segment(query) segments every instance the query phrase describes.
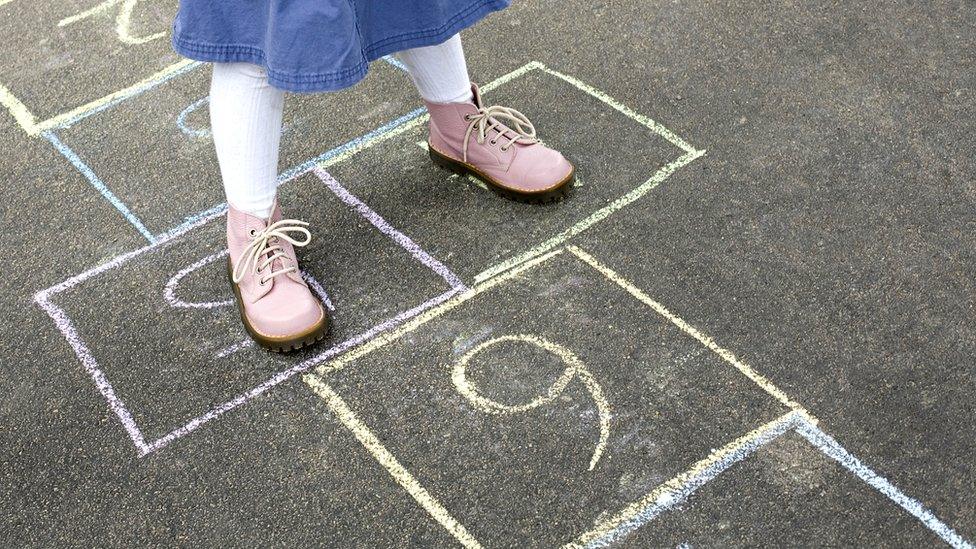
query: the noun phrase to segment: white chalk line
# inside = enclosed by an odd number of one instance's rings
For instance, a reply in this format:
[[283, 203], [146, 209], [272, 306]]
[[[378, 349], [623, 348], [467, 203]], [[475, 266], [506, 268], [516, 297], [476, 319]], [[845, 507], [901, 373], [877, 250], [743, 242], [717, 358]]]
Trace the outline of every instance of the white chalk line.
[[438, 275], [453, 288], [464, 290], [467, 289], [461, 280], [448, 268], [425, 251], [411, 239], [388, 223], [385, 219], [345, 188], [330, 174], [320, 167], [316, 167], [312, 170], [318, 178], [344, 203], [354, 209], [365, 219], [384, 235], [390, 238], [409, 253], [413, 258], [427, 267]]
[[145, 454], [148, 450], [148, 446], [142, 433], [132, 416], [122, 401], [117, 395], [112, 385], [101, 370], [64, 310], [50, 302], [45, 296], [38, 296], [35, 301], [52, 319], [72, 348], [86, 371], [92, 378], [98, 390], [106, 400], [141, 455]]
[[918, 501], [906, 495], [888, 481], [866, 466], [821, 429], [812, 423], [804, 413], [792, 411], [730, 443], [696, 464], [688, 471], [672, 479], [590, 531], [581, 535], [573, 542], [564, 546], [568, 548], [597, 548], [612, 545], [655, 518], [684, 501], [699, 488], [735, 464], [754, 454], [759, 448], [788, 432], [795, 431], [825, 455], [833, 459], [917, 519], [926, 527], [949, 545], [958, 549], [972, 549], [973, 545], [939, 519]]
[[[225, 214], [226, 210], [218, 210], [198, 220], [181, 231], [161, 237], [157, 242], [125, 254], [49, 288], [36, 293], [34, 299], [51, 317], [57, 327], [72, 346], [86, 369], [94, 368], [93, 376], [112, 408], [119, 416], [133, 440], [142, 436], [124, 405], [115, 395], [114, 389], [98, 366], [87, 347], [78, 336], [62, 310], [60, 318], [56, 313], [61, 310], [49, 303], [50, 298], [97, 275], [118, 267], [139, 256], [169, 242]], [[135, 444], [141, 456], [148, 454], [193, 431], [201, 425], [246, 402], [300, 372], [334, 356], [333, 349], [348, 350], [385, 331], [393, 328], [410, 318], [449, 299], [466, 288], [461, 285], [392, 318], [299, 365], [277, 374], [261, 385], [217, 407], [148, 445], [144, 442]], [[442, 264], [418, 248], [420, 254], [444, 268], [449, 277], [445, 277], [446, 281], [459, 280]], [[225, 356], [246, 347], [238, 343], [218, 352], [218, 359], [223, 352]], [[180, 301], [175, 294], [175, 289], [182, 277], [178, 277], [172, 287], [171, 299], [176, 303]], [[201, 261], [214, 261], [222, 251], [190, 266], [199, 268]], [[325, 301], [331, 302], [321, 285], [316, 283]], [[397, 243], [402, 245], [400, 241], [394, 238]], [[130, 424], [135, 431], [129, 430]]]
[[713, 352], [748, 378], [783, 405], [802, 413], [816, 422], [804, 407], [787, 395], [768, 379], [757, 372], [750, 366], [736, 357], [732, 352], [720, 346], [711, 338], [705, 335], [646, 294], [623, 277], [578, 247], [574, 246], [567, 246], [568, 250], [585, 263], [619, 286], [632, 296], [649, 307], [691, 337]]
[[957, 549], [973, 549], [973, 545], [962, 537], [953, 529], [939, 519], [919, 501], [908, 496], [883, 477], [868, 467], [839, 444], [836, 440], [805, 418], [800, 417], [797, 422], [796, 431], [827, 456], [838, 462], [842, 466], [916, 518], [948, 544]]
[[671, 479], [590, 530], [563, 547], [568, 548], [589, 548], [606, 547], [620, 540], [633, 531], [684, 500], [700, 487], [736, 463], [743, 460], [765, 444], [781, 435], [793, 427], [798, 413], [789, 412], [739, 437], [717, 450], [713, 450], [707, 457], [697, 462], [688, 470]]
[[203, 139], [207, 139], [212, 137], [212, 131], [208, 128], [191, 128], [187, 123], [187, 118], [194, 112], [203, 106], [209, 104], [210, 97], [208, 95], [192, 103], [179, 113], [176, 119], [177, 127], [186, 135], [190, 138]]
[[144, 452], [140, 452], [140, 456], [159, 450], [174, 441], [194, 431], [206, 423], [242, 405], [259, 396], [268, 390], [298, 374], [302, 373], [329, 359], [337, 356], [397, 326], [428, 309], [436, 306], [454, 296], [459, 290], [451, 289], [446, 292], [368, 329], [302, 362], [276, 374], [261, 384], [191, 420], [184, 425], [149, 444]]
[[446, 508], [432, 495], [417, 480], [396, 458], [333, 390], [314, 374], [308, 374], [302, 377], [305, 382], [326, 404], [332, 412], [355, 437], [380, 465], [384, 467], [394, 480], [432, 517], [453, 536], [465, 548], [478, 548], [483, 547]]
[[332, 314], [337, 310], [336, 309], [330, 297], [324, 287], [308, 272], [302, 269], [301, 274], [303, 279], [320, 300]]
[[[611, 413], [611, 407], [601, 387], [584, 363], [570, 350], [563, 346], [531, 334], [514, 334], [493, 338], [481, 343], [468, 351], [456, 362], [451, 374], [452, 381], [457, 391], [463, 396], [477, 409], [487, 414], [504, 415], [523, 413], [555, 401], [565, 390], [573, 379], [579, 378], [593, 398], [598, 410], [600, 433], [598, 441], [589, 464], [589, 470], [592, 471], [604, 453], [609, 437]], [[482, 396], [467, 378], [466, 370], [471, 358], [493, 346], [505, 342], [520, 342], [532, 344], [561, 359], [567, 366], [563, 372], [545, 393], [523, 404], [507, 405]]]
[[238, 342], [223, 348], [216, 353], [215, 357], [219, 359], [227, 357], [240, 351], [255, 346], [254, 339], [246, 338]]
[[234, 305], [233, 299], [220, 301], [202, 302], [188, 302], [180, 298], [176, 295], [176, 291], [182, 279], [191, 273], [228, 255], [229, 251], [225, 249], [221, 251], [207, 256], [182, 269], [172, 276], [167, 282], [164, 287], [163, 295], [164, 299], [171, 307], [178, 308], [212, 309]]

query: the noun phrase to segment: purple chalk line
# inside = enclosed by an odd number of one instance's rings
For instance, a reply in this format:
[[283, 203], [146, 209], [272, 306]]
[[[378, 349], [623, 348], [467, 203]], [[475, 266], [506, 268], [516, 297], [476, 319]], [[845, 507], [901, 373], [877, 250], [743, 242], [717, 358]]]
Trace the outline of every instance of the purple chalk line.
[[[457, 276], [444, 265], [423, 250], [407, 236], [390, 225], [380, 216], [338, 183], [329, 173], [316, 167], [314, 172], [344, 203], [354, 208], [375, 227], [407, 250], [413, 257], [443, 278], [452, 287], [448, 291], [379, 324], [303, 362], [277, 374], [260, 385], [192, 420], [159, 439], [147, 444], [140, 429], [86, 345], [82, 340], [64, 310], [50, 302], [52, 297], [102, 273], [120, 267], [131, 260], [167, 244], [225, 214], [227, 208], [216, 208], [175, 231], [162, 236], [154, 243], [118, 256], [109, 261], [36, 293], [33, 300], [52, 318], [55, 325], [62, 333], [133, 441], [141, 457], [164, 447], [171, 442], [195, 430], [205, 423], [245, 403], [291, 377], [368, 340], [467, 289]], [[224, 303], [187, 303], [176, 297], [175, 290], [180, 280], [190, 272], [218, 258], [226, 252], [219, 252], [200, 260], [182, 270], [169, 280], [164, 290], [164, 298], [175, 307], [206, 308], [217, 307]], [[329, 306], [331, 302], [321, 285], [313, 279], [313, 288]], [[232, 349], [228, 354], [244, 347], [239, 343], [224, 350]]]

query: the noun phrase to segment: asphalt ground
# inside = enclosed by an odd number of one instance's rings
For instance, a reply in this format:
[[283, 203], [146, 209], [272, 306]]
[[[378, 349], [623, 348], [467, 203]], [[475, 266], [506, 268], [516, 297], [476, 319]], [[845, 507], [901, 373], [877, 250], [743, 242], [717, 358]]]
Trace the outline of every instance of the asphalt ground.
[[254, 545], [547, 547], [566, 544], [641, 547], [778, 546], [968, 546], [976, 536], [976, 472], [972, 358], [976, 352], [976, 184], [976, 6], [971, 2], [520, 2], [463, 33], [472, 77], [487, 86], [486, 100], [525, 111], [544, 139], [576, 162], [581, 180], [568, 201], [544, 207], [515, 204], [433, 167], [424, 152], [424, 111], [405, 73], [381, 60], [360, 85], [336, 94], [288, 97], [282, 146], [282, 201], [289, 215], [311, 221], [316, 240], [300, 252], [305, 272], [335, 309], [335, 330], [327, 343], [291, 356], [270, 355], [246, 343], [223, 271], [222, 193], [207, 122], [208, 66], [182, 65], [167, 43], [176, 1], [119, 3], [72, 23], [94, 2], [0, 2], [0, 168], [4, 177], [0, 338], [0, 537], [6, 546]]

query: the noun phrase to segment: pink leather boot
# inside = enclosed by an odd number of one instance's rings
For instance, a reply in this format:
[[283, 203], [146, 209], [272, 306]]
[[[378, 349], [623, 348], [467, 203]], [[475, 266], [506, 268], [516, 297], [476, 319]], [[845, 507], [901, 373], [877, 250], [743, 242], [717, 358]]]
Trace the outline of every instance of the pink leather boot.
[[[429, 154], [436, 165], [456, 173], [473, 175], [483, 181], [493, 190], [506, 197], [523, 202], [548, 202], [562, 199], [571, 187], [574, 176], [574, 166], [557, 151], [549, 148], [536, 138], [535, 128], [523, 114], [513, 109], [499, 106], [484, 107], [477, 85], [472, 84], [474, 102], [456, 103], [437, 103], [425, 102], [430, 113]], [[511, 122], [512, 129], [501, 122]]]
[[[282, 219], [280, 207], [276, 204], [270, 219], [264, 220], [229, 206], [227, 217], [228, 262], [229, 272], [239, 311], [246, 330], [259, 345], [274, 351], [282, 352], [301, 348], [324, 338], [329, 329], [329, 320], [324, 308], [307, 286], [299, 269], [293, 246], [306, 246], [312, 238], [305, 222]], [[303, 241], [293, 238], [289, 233], [304, 235]]]

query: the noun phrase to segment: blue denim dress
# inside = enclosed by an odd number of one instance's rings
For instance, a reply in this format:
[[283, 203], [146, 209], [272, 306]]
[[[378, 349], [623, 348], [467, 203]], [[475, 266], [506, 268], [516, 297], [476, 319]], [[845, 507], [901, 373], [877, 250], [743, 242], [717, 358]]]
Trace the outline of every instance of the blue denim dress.
[[182, 0], [174, 23], [173, 42], [175, 50], [184, 57], [207, 62], [247, 62], [265, 66], [271, 85], [288, 91], [309, 92], [338, 90], [353, 85], [365, 76], [370, 61], [400, 50], [438, 44], [492, 12], [507, 7], [511, 0]]

